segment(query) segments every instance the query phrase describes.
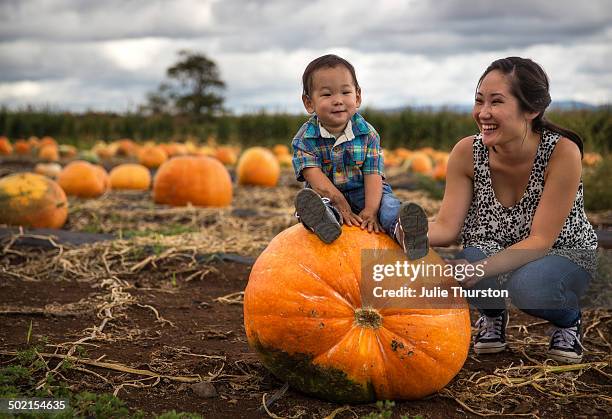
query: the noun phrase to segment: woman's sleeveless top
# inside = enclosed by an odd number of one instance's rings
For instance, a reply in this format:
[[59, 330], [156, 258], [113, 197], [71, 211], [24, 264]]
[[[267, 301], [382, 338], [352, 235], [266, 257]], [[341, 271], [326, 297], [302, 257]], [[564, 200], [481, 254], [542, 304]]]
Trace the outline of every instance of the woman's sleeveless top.
[[[489, 151], [483, 143], [481, 134], [475, 135], [473, 145], [474, 172], [472, 201], [461, 232], [461, 242], [464, 247], [475, 247], [481, 249], [488, 257], [528, 237], [531, 229], [532, 221], [544, 189], [544, 173], [551, 155], [557, 142], [561, 136], [554, 132], [543, 130], [526, 190], [519, 202], [508, 208], [503, 206], [496, 198], [492, 184], [489, 163]], [[583, 186], [581, 179], [572, 208], [555, 243], [549, 254], [557, 254], [568, 258], [594, 275], [596, 268], [596, 258], [597, 238], [593, 228], [587, 219], [584, 209]]]

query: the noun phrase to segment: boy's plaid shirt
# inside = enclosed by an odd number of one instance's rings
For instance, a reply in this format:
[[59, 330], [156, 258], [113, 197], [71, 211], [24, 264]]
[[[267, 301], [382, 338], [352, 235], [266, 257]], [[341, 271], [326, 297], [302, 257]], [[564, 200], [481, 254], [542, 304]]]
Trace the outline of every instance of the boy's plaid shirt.
[[298, 181], [305, 181], [302, 173], [303, 169], [310, 167], [319, 167], [322, 171], [339, 190], [343, 192], [364, 187], [364, 175], [371, 174], [379, 174], [384, 178], [384, 165], [379, 135], [376, 131], [360, 114], [356, 113], [351, 120], [354, 139], [339, 144], [334, 147], [335, 139], [322, 137], [320, 132], [318, 119], [316, 115], [312, 116], [299, 130], [292, 141], [293, 155], [292, 161], [296, 176]]

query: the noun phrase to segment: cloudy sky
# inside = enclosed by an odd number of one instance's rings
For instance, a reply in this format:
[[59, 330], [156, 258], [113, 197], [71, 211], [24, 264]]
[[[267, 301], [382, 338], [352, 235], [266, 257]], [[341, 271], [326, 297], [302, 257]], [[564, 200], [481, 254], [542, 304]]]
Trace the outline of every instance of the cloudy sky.
[[500, 0], [411, 0], [350, 1], [302, 0], [105, 0], [1, 0], [0, 5], [0, 104], [17, 107], [27, 104], [48, 105], [64, 110], [133, 110], [165, 79], [165, 70], [177, 60], [177, 51], [187, 49], [203, 53], [216, 62], [226, 85], [226, 107], [235, 112], [248, 112], [257, 110], [302, 112], [300, 79], [305, 65], [315, 57], [331, 52], [342, 55], [354, 64], [363, 92], [365, 106], [384, 108], [414, 105], [470, 104], [477, 79], [492, 60], [511, 55], [529, 57], [542, 64], [550, 78], [553, 101], [574, 100], [597, 104], [612, 103], [612, 6], [609, 0]]

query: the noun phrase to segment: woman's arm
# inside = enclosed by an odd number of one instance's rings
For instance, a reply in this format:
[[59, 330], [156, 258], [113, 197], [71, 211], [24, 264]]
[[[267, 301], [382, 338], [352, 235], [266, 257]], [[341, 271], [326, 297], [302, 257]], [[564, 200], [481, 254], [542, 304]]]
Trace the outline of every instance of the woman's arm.
[[456, 145], [450, 154], [447, 171], [445, 191], [441, 207], [434, 221], [429, 223], [428, 237], [431, 246], [448, 246], [455, 242], [460, 232], [471, 203], [473, 191], [473, 136], [462, 138]]
[[[547, 166], [544, 189], [533, 219], [529, 236], [495, 255], [477, 263], [487, 262], [484, 266], [484, 277], [488, 277], [511, 271], [547, 254], [559, 235], [570, 212], [579, 186], [581, 174], [581, 157], [578, 147], [572, 142], [565, 138], [561, 138], [555, 147]], [[469, 286], [478, 281], [473, 279], [463, 284]]]

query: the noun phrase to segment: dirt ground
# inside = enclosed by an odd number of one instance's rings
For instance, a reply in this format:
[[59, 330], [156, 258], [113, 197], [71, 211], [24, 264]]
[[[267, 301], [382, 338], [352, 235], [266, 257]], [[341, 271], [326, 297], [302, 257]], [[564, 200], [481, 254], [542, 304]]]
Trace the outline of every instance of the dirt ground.
[[[292, 198], [298, 187], [285, 172], [280, 187], [273, 189], [236, 187], [233, 207], [227, 210], [173, 209], [153, 205], [148, 193], [111, 193], [103, 198], [87, 201], [71, 200], [67, 230], [114, 234], [117, 239], [78, 246], [62, 245], [51, 241], [48, 249], [18, 246], [14, 239], [4, 239], [0, 253], [0, 368], [15, 362], [14, 351], [25, 349], [31, 327], [30, 342], [46, 342], [41, 354], [52, 371], [64, 354], [78, 356], [72, 368], [56, 371], [56, 378], [68, 384], [73, 392], [114, 393], [131, 408], [154, 414], [170, 410], [196, 413], [206, 417], [250, 417], [354, 418], [376, 411], [374, 404], [345, 406], [318, 400], [289, 389], [264, 410], [262, 401], [276, 394], [285, 384], [267, 372], [247, 343], [244, 332], [241, 294], [247, 283], [252, 261], [272, 237], [295, 222], [292, 216]], [[612, 417], [611, 353], [612, 310], [592, 309], [584, 313], [586, 359], [575, 369], [556, 368], [555, 362], [545, 362], [547, 324], [512, 309], [508, 335], [510, 350], [502, 354], [477, 357], [471, 352], [459, 375], [443, 391], [420, 401], [396, 402], [394, 416], [404, 415], [436, 418], [515, 415], [538, 417]], [[400, 198], [418, 200], [432, 215], [439, 204], [418, 192], [399, 190]], [[209, 385], [197, 385], [196, 381], [208, 381]]]

